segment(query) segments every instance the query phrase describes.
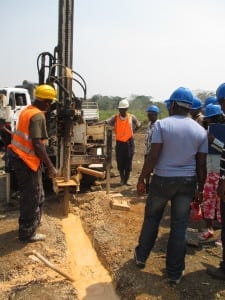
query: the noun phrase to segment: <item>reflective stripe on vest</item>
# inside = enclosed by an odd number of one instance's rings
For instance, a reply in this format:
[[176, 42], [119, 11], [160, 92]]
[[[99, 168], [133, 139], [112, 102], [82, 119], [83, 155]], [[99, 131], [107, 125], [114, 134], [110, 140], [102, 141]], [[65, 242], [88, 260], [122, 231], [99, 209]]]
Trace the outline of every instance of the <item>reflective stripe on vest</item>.
[[17, 130], [16, 129], [16, 134], [22, 137], [27, 140], [29, 139], [29, 135], [28, 135], [21, 131]]
[[30, 154], [35, 155], [35, 152], [27, 147], [24, 146], [18, 142], [14, 140], [12, 140], [11, 144], [16, 146], [16, 147], [20, 149], [26, 153]]
[[133, 137], [132, 123], [132, 119], [130, 114], [127, 114], [127, 117], [123, 120], [121, 119], [119, 113], [117, 116], [116, 114], [115, 131], [116, 139], [117, 141], [126, 142], [132, 137]]
[[25, 163], [26, 165], [34, 171], [37, 171], [40, 165], [40, 159], [35, 153], [34, 147], [32, 143], [32, 139], [29, 138], [29, 131], [30, 119], [35, 115], [41, 112], [42, 113], [43, 112], [36, 107], [32, 105], [30, 105], [21, 112], [19, 118], [18, 126], [14, 134], [13, 135], [11, 143], [8, 147], [12, 149]]

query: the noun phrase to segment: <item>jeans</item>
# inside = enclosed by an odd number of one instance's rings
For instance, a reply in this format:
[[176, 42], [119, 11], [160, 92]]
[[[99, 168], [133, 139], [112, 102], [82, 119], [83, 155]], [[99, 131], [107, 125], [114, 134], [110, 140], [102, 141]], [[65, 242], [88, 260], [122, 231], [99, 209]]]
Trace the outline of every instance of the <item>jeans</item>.
[[167, 244], [166, 265], [166, 270], [170, 279], [178, 279], [181, 275], [185, 267], [186, 241], [185, 236], [189, 218], [190, 208], [190, 204], [195, 193], [196, 185], [196, 177], [162, 177], [155, 175], [153, 175], [150, 185], [150, 190], [147, 199], [143, 224], [139, 239], [139, 243], [135, 250], [136, 250], [136, 255], [139, 261], [145, 262], [147, 259], [155, 243], [158, 233], [159, 225], [164, 212], [164, 210], [169, 200], [171, 201], [171, 218], [169, 239]]

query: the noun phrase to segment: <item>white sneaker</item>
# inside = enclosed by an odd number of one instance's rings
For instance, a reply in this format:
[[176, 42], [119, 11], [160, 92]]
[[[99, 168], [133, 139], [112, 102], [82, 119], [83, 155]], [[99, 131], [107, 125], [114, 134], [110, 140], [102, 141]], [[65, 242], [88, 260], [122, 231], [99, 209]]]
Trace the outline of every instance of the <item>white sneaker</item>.
[[45, 241], [46, 237], [46, 235], [45, 234], [37, 233], [35, 234], [27, 240], [29, 241], [27, 242], [32, 242]]

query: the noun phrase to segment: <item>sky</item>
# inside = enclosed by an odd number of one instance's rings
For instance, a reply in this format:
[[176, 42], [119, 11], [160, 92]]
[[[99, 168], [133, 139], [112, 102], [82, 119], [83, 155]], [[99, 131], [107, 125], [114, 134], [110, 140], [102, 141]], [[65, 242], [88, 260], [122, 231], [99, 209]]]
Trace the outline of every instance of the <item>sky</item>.
[[[194, 91], [198, 89], [214, 92], [220, 83], [225, 82], [225, 0], [220, 0], [74, 0], [74, 38], [73, 69], [82, 75], [87, 84], [87, 98], [97, 94], [108, 96], [130, 97], [132, 95], [141, 95], [152, 96], [154, 101], [162, 101], [168, 98], [177, 87], [182, 86], [187, 87]], [[0, 53], [0, 87], [19, 85], [24, 79], [37, 83], [38, 77], [36, 62], [39, 53], [47, 51], [52, 53], [58, 41], [58, 0], [0, 0], [1, 19], [0, 25], [1, 48]], [[75, 93], [78, 95], [82, 92], [76, 87]]]

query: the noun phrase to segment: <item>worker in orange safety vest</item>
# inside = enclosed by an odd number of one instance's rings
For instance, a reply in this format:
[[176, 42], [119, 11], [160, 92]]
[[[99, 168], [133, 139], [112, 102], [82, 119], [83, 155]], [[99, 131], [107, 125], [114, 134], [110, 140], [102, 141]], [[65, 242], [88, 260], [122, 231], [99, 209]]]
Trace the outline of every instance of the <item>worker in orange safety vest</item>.
[[129, 181], [130, 175], [131, 170], [132, 172], [132, 162], [135, 148], [134, 139], [134, 133], [137, 129], [141, 127], [141, 124], [133, 114], [128, 113], [129, 103], [126, 99], [122, 99], [119, 103], [118, 107], [119, 113], [106, 120], [105, 123], [113, 127], [114, 127], [115, 132], [116, 146], [115, 150], [116, 154], [117, 167], [119, 171], [120, 175], [120, 185], [131, 185], [131, 182]]
[[56, 91], [52, 86], [45, 84], [36, 87], [35, 92], [35, 99], [32, 105], [30, 105], [23, 110], [20, 114], [16, 130], [13, 134], [11, 142], [8, 146], [7, 153], [10, 165], [15, 172], [19, 191], [20, 206], [19, 225], [19, 241], [30, 242], [41, 241], [45, 240], [45, 234], [36, 233], [36, 230], [41, 221], [42, 208], [44, 200], [44, 191], [42, 181], [42, 163], [47, 167], [50, 177], [55, 177], [57, 172], [46, 151], [44, 144], [48, 137], [46, 126], [45, 114], [50, 108], [51, 103], [56, 99]]

